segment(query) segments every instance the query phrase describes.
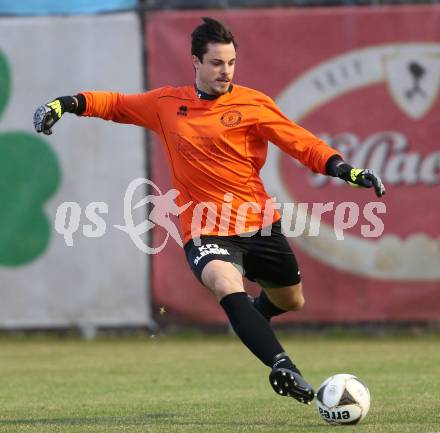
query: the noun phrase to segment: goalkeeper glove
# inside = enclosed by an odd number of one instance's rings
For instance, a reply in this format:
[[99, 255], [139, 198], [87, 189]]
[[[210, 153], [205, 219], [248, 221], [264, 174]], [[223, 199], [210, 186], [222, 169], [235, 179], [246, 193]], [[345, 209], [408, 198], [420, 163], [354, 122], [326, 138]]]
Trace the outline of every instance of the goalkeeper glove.
[[385, 193], [385, 188], [380, 178], [373, 170], [367, 169], [362, 169], [354, 168], [350, 165], [344, 162], [337, 165], [335, 169], [335, 176], [345, 181], [350, 185], [354, 187], [362, 187], [369, 188], [374, 187], [377, 197], [382, 197]]
[[46, 135], [51, 135], [53, 125], [59, 120], [65, 112], [69, 112], [73, 113], [77, 112], [78, 106], [78, 101], [77, 97], [69, 96], [62, 96], [46, 104], [39, 106], [35, 112], [33, 120], [35, 130], [39, 133], [43, 132]]

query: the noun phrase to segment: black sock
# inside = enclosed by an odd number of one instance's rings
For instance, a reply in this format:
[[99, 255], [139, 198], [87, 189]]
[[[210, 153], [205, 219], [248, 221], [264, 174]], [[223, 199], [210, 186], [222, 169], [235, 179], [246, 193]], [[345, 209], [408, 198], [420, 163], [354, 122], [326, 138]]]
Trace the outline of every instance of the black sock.
[[286, 310], [281, 309], [273, 304], [267, 296], [263, 289], [259, 296], [254, 299], [254, 306], [269, 322], [272, 317], [282, 314], [286, 312]]
[[287, 359], [292, 364], [278, 340], [269, 324], [265, 319], [253, 306], [245, 292], [237, 292], [225, 296], [220, 302], [229, 319], [231, 325], [237, 335], [253, 354], [261, 360], [267, 366], [272, 367], [274, 363], [274, 359], [281, 353], [286, 362], [282, 364], [287, 366]]

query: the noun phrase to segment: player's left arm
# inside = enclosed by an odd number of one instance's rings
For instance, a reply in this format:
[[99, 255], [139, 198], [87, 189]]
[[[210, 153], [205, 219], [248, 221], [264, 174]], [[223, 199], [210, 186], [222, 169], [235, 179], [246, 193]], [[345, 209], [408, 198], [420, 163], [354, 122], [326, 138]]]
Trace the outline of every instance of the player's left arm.
[[382, 197], [386, 191], [384, 186], [379, 176], [373, 170], [356, 168], [347, 163], [338, 155], [331, 156], [326, 164], [326, 174], [335, 177], [337, 177], [345, 181], [350, 185], [354, 187], [374, 188], [377, 197]]
[[313, 171], [319, 173], [340, 178], [345, 181], [351, 186], [369, 188], [373, 187], [377, 196], [380, 197], [385, 194], [385, 188], [379, 176], [372, 170], [361, 168], [355, 168], [344, 161], [342, 155], [318, 137], [313, 134], [309, 131], [296, 124], [286, 117], [271, 99], [266, 96], [267, 100], [263, 98], [260, 107], [260, 114], [257, 127], [260, 133], [267, 139], [298, 160]]

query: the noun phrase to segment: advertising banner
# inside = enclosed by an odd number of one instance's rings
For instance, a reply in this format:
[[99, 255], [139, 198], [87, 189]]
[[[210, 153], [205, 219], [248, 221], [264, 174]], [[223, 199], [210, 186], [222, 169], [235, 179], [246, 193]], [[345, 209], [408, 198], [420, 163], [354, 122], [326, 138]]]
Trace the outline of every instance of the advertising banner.
[[142, 91], [142, 44], [136, 14], [122, 14], [101, 17], [49, 18], [0, 18], [0, 322], [0, 328], [141, 325], [149, 324], [148, 271], [148, 257], [136, 248], [128, 235], [113, 226], [124, 224], [124, 194], [132, 179], [145, 176], [144, 132], [138, 128], [65, 114], [50, 136], [34, 133], [32, 118], [37, 107], [59, 96], [75, 94], [83, 90], [111, 90], [133, 93]]
[[[190, 34], [206, 14], [223, 21], [231, 28], [238, 42], [235, 82], [261, 91], [273, 98], [286, 116], [317, 135], [341, 152], [354, 167], [375, 169], [387, 188], [386, 196], [379, 200], [372, 190], [352, 188], [341, 181], [314, 174], [274, 145], [269, 146], [268, 158], [262, 174], [266, 190], [280, 203], [283, 214], [292, 224], [284, 228], [299, 261], [306, 300], [305, 308], [297, 313], [289, 313], [278, 320], [308, 323], [341, 322], [430, 321], [440, 319], [440, 252], [439, 221], [440, 149], [438, 140], [440, 111], [440, 6], [430, 5], [393, 7], [251, 10], [212, 12], [203, 11], [158, 13], [149, 17], [147, 24], [149, 51], [148, 73], [151, 87], [188, 85], [195, 81], [190, 54]], [[181, 247], [171, 239], [162, 252], [153, 256], [153, 295], [155, 303], [164, 304], [181, 319], [213, 324], [226, 323], [224, 314], [212, 295], [191, 274]], [[154, 149], [154, 180], [163, 193], [172, 188], [163, 149], [156, 141]], [[165, 239], [161, 229], [156, 229], [156, 243]], [[252, 293], [258, 293], [256, 286], [249, 286]]]

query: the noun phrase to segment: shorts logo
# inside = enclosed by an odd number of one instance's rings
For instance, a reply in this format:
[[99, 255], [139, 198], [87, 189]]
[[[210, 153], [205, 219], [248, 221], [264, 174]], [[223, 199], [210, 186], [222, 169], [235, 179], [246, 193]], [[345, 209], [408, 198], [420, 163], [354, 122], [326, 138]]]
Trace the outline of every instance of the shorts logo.
[[224, 126], [228, 127], [232, 127], [236, 126], [240, 123], [242, 119], [242, 115], [239, 111], [235, 110], [231, 110], [223, 114], [221, 118], [221, 122]]
[[229, 251], [225, 248], [221, 248], [216, 244], [207, 244], [199, 247], [198, 246], [198, 251], [199, 249], [200, 253], [194, 260], [194, 265], [197, 265], [198, 263], [204, 256], [212, 254], [219, 255], [230, 255]]

